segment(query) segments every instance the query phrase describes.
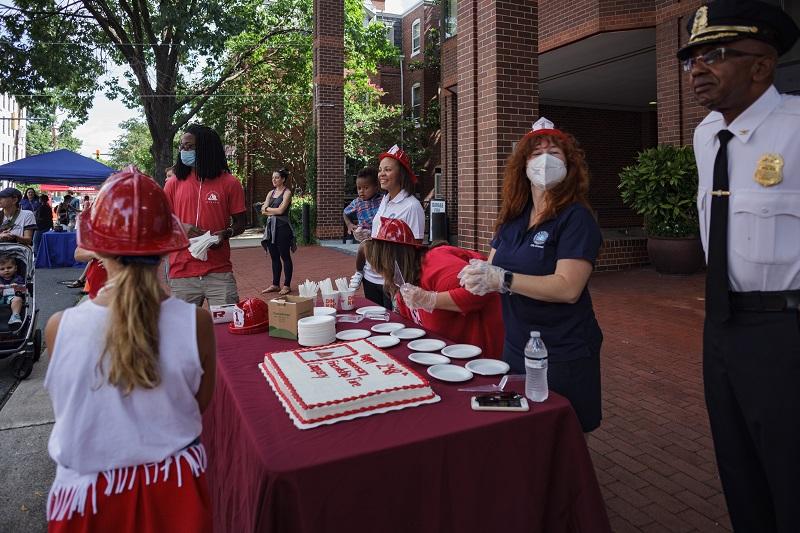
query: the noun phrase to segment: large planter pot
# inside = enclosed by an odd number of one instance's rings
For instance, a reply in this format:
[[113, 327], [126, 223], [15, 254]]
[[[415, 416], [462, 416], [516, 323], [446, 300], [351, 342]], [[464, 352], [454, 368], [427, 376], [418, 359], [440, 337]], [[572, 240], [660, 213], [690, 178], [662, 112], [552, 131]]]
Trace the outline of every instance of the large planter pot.
[[664, 274], [679, 275], [688, 275], [699, 271], [704, 265], [705, 260], [704, 255], [699, 237], [680, 238], [648, 236], [647, 247], [650, 260], [657, 272]]

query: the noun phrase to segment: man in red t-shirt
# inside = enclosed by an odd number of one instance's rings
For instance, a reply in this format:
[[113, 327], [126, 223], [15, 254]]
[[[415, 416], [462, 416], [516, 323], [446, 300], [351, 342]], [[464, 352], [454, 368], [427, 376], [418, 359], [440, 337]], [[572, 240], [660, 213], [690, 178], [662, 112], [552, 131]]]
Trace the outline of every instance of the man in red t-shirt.
[[169, 284], [173, 294], [177, 297], [200, 306], [207, 300], [209, 305], [220, 305], [238, 302], [238, 293], [230, 259], [230, 247], [228, 239], [244, 230], [246, 212], [243, 187], [236, 177], [230, 174], [220, 136], [212, 129], [199, 125], [190, 125], [181, 137], [179, 157], [174, 167], [175, 177], [167, 179], [164, 189], [173, 211], [181, 221], [190, 239], [209, 232], [220, 237], [220, 243], [209, 248], [205, 261], [193, 257], [187, 249], [169, 255]]

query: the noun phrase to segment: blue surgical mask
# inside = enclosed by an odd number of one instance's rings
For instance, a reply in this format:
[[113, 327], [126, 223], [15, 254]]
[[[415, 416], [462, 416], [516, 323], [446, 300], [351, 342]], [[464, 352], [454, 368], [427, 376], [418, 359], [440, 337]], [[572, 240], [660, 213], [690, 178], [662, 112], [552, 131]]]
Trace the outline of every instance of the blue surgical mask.
[[196, 160], [196, 150], [180, 150], [180, 158], [182, 163], [187, 166], [194, 167]]

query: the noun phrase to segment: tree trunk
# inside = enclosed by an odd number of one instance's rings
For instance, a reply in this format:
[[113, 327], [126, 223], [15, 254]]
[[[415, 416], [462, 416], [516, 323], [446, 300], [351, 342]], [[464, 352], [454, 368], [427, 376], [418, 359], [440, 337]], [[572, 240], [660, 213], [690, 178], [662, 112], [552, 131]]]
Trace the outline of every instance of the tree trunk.
[[144, 106], [144, 110], [148, 126], [153, 142], [150, 149], [154, 162], [155, 176], [152, 176], [162, 187], [166, 178], [165, 173], [166, 169], [174, 164], [173, 145], [176, 129], [172, 123], [172, 119], [175, 113], [174, 106], [174, 99], [166, 101], [159, 99], [153, 99], [154, 101]]

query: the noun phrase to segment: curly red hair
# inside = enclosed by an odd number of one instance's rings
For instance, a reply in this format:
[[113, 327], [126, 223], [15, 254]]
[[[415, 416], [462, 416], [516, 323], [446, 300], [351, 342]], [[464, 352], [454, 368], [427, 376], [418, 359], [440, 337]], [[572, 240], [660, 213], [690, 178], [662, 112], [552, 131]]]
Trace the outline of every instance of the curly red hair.
[[560, 132], [560, 134], [525, 135], [519, 142], [507, 162], [504, 173], [504, 182], [502, 194], [502, 205], [495, 226], [495, 232], [503, 224], [516, 218], [522, 214], [527, 204], [532, 201], [531, 183], [527, 177], [526, 170], [527, 161], [542, 141], [547, 140], [550, 144], [558, 147], [564, 152], [568, 174], [563, 181], [551, 189], [547, 190], [548, 203], [541, 215], [546, 220], [554, 217], [568, 205], [577, 202], [592, 210], [588, 201], [589, 175], [584, 152], [579, 146], [576, 139], [568, 133]]

